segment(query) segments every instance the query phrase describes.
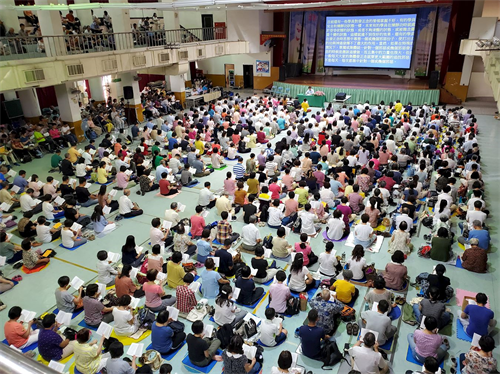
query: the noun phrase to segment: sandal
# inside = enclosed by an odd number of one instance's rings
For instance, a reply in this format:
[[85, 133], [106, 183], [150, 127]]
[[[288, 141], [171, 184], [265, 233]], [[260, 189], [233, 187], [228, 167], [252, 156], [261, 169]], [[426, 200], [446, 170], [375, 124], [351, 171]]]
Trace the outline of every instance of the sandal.
[[352, 336], [357, 336], [359, 332], [359, 325], [356, 323], [352, 323]]
[[353, 325], [350, 321], [349, 323], [347, 323], [346, 327], [346, 331], [348, 335], [352, 335]]
[[13, 277], [12, 280], [12, 281], [16, 281], [17, 282], [22, 281], [22, 279], [23, 279], [21, 275], [17, 275]]

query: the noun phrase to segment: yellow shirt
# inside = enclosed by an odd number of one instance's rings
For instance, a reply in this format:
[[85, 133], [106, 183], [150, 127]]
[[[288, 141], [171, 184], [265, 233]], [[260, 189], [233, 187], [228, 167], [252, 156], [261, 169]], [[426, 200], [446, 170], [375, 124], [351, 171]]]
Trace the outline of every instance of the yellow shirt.
[[97, 174], [98, 178], [98, 183], [105, 184], [108, 182], [108, 177], [107, 179], [108, 174], [105, 168], [98, 168]]
[[350, 193], [354, 192], [353, 191], [353, 186], [351, 185], [347, 185], [345, 188], [344, 192], [344, 196], [348, 197]]
[[338, 280], [334, 282], [333, 287], [335, 288], [336, 294], [337, 299], [342, 302], [346, 304], [348, 304], [352, 299], [353, 294], [354, 296], [355, 290], [355, 286], [349, 282], [344, 280]]
[[202, 141], [200, 140], [197, 141], [195, 141], [195, 148], [200, 151], [199, 152], [200, 155], [204, 154], [204, 145]]
[[303, 111], [307, 111], [308, 107], [309, 109], [309, 104], [307, 102], [303, 102], [302, 101], [301, 106], [303, 110]]
[[172, 288], [176, 288], [177, 286], [184, 285], [184, 283], [183, 279], [185, 275], [186, 274], [182, 265], [173, 263], [172, 261], [168, 261], [167, 266], [167, 278], [168, 286]]
[[308, 190], [307, 190], [303, 188], [298, 188], [294, 191], [297, 196], [298, 194], [298, 203], [302, 205], [304, 205], [308, 203], [308, 197], [309, 193]]
[[70, 162], [73, 163], [77, 162], [78, 158], [80, 157], [80, 153], [74, 148], [69, 148], [68, 153], [70, 157], [69, 158]]
[[398, 113], [402, 110], [403, 106], [402, 103], [396, 103], [394, 107], [397, 113], [398, 111]]
[[97, 373], [101, 360], [101, 354], [98, 355], [98, 344], [90, 345], [86, 343], [82, 344], [75, 342], [74, 347], [75, 365], [78, 370], [83, 373], [93, 374]]

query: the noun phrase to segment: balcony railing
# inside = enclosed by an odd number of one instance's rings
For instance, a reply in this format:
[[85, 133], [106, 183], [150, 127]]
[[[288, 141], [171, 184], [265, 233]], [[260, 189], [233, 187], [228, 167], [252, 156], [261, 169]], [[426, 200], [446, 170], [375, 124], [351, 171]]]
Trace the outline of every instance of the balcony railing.
[[226, 40], [226, 27], [212, 27], [210, 28], [202, 28], [152, 31], [134, 31], [122, 33], [114, 33], [94, 32], [79, 34], [69, 34], [58, 36], [43, 36], [13, 37], [0, 37], [0, 61], [4, 61], [48, 57], [54, 57], [108, 51], [125, 50], [136, 48], [161, 47], [215, 40]]

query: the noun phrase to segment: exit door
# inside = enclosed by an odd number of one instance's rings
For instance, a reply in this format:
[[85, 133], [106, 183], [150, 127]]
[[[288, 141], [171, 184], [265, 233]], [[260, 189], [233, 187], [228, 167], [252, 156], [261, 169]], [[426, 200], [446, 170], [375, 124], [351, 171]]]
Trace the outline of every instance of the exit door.
[[244, 74], [243, 80], [244, 88], [253, 88], [253, 65], [243, 65], [243, 76]]
[[203, 14], [202, 13], [201, 18], [202, 16], [203, 40], [213, 40], [214, 38], [214, 34], [213, 25], [214, 27], [213, 20], [213, 15], [211, 14]]

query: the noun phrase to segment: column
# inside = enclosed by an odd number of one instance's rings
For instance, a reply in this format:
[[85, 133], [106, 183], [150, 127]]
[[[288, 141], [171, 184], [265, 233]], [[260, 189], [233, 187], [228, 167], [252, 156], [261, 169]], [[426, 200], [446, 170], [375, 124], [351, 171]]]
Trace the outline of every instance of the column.
[[24, 116], [27, 121], [31, 123], [38, 123], [39, 119], [39, 116], [41, 116], [41, 111], [37, 95], [36, 88], [31, 88], [26, 90], [18, 91], [17, 93], [20, 100], [23, 111]]
[[167, 75], [165, 79], [169, 82], [170, 90], [174, 92], [176, 99], [180, 101], [181, 104], [184, 108], [185, 98], [186, 100], [185, 91], [185, 86], [184, 75]]
[[[59, 12], [58, 10], [38, 10], [37, 13], [39, 20], [40, 29], [43, 37], [44, 35], [51, 36], [57, 36], [61, 35], [61, 37], [44, 37], [44, 41], [46, 50], [47, 57], [60, 56], [66, 55], [66, 46], [63, 29]], [[50, 5], [51, 0], [35, 0], [35, 5]]]
[[56, 94], [61, 120], [68, 123], [73, 132], [77, 137], [79, 141], [84, 141], [84, 135], [81, 126], [82, 121], [81, 112], [79, 105], [79, 94], [72, 94], [70, 91], [77, 88], [75, 82], [68, 82], [66, 83], [54, 86]]
[[7, 92], [3, 92], [3, 94], [6, 102], [7, 101], [16, 100], [17, 98], [16, 92], [14, 91], [5, 91]]
[[121, 92], [118, 92], [118, 97], [124, 97], [124, 87], [132, 87], [133, 98], [125, 99], [126, 108], [125, 111], [129, 124], [133, 124], [136, 121], [142, 122], [144, 121], [142, 104], [141, 103], [139, 84], [138, 81], [134, 80], [134, 73], [123, 73], [118, 75], [121, 79]]
[[[131, 22], [129, 13], [129, 9], [115, 8], [109, 8], [105, 10], [107, 10], [112, 20], [111, 21], [113, 29], [113, 33], [128, 33], [124, 34], [115, 35], [115, 41], [117, 50], [132, 49], [133, 47], [133, 40], [131, 32]], [[122, 4], [124, 0], [109, 0], [109, 3], [118, 3]]]
[[[13, 9], [2, 9], [2, 20], [4, 24], [7, 33], [10, 28], [13, 28], [16, 33], [19, 31], [20, 27], [20, 22], [19, 22], [17, 10]], [[6, 6], [15, 6], [15, 0], [0, 0], [0, 8], [4, 8]], [[27, 26], [31, 26], [28, 23]], [[26, 26], [26, 21], [25, 24]]]
[[[84, 26], [91, 25], [93, 21], [92, 15], [90, 9], [77, 9], [75, 12], [75, 17], [78, 17], [81, 23], [82, 27]], [[91, 0], [74, 0], [75, 5], [76, 4], [89, 4]]]
[[101, 77], [93, 77], [95, 78], [90, 78], [88, 79], [89, 87], [91, 95], [91, 99], [94, 100], [96, 105], [99, 104], [104, 104], [105, 102], [104, 89], [102, 85], [102, 81]]

